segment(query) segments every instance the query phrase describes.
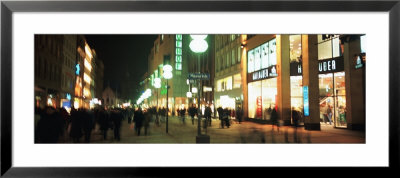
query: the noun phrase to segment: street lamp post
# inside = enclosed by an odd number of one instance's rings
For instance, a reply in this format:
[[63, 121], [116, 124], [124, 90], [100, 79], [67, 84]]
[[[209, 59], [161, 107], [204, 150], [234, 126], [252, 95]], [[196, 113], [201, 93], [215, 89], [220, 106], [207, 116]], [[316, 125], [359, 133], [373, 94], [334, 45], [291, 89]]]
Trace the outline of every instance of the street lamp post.
[[156, 111], [155, 115], [156, 113], [156, 118], [159, 125], [158, 114], [158, 95], [159, 89], [161, 86], [161, 79], [159, 78], [155, 78], [154, 81], [154, 87], [155, 85], [157, 95], [156, 96]]
[[[206, 51], [208, 47], [208, 45], [205, 39], [208, 36], [206, 35], [190, 35], [193, 40], [190, 44], [189, 46], [190, 48], [193, 52], [198, 54], [198, 72], [201, 73], [200, 62], [200, 54]], [[198, 109], [200, 113], [197, 115], [201, 114], [201, 97], [200, 93], [202, 89], [201, 82], [199, 79], [199, 90], [197, 95], [198, 97]], [[203, 141], [199, 141], [202, 139], [201, 134], [201, 120], [202, 119], [198, 118], [198, 131], [197, 142], [203, 142]], [[204, 141], [210, 143], [209, 142], [209, 138], [208, 136], [208, 141]]]
[[169, 88], [168, 83], [168, 79], [171, 79], [172, 77], [172, 66], [168, 64], [167, 64], [163, 66], [163, 77], [167, 80], [166, 85], [167, 83], [167, 102], [166, 100], [167, 108], [166, 123], [166, 133], [168, 133], [168, 114], [169, 110], [168, 105], [168, 92]]

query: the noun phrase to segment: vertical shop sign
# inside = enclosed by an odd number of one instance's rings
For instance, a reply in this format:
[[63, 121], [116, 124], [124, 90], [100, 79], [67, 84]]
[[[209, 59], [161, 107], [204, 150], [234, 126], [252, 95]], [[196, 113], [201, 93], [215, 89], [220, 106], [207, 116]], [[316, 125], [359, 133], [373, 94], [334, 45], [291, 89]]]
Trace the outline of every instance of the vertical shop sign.
[[183, 42], [182, 38], [182, 34], [177, 34], [176, 37], [176, 46], [175, 63], [175, 69], [178, 70], [182, 70], [182, 40]]
[[303, 100], [304, 104], [303, 102], [304, 106], [304, 116], [309, 116], [309, 102], [308, 98], [309, 99], [308, 95], [309, 93], [308, 86], [303, 86]]
[[257, 118], [261, 118], [262, 116], [262, 97], [260, 96], [258, 96], [256, 101], [257, 103]]

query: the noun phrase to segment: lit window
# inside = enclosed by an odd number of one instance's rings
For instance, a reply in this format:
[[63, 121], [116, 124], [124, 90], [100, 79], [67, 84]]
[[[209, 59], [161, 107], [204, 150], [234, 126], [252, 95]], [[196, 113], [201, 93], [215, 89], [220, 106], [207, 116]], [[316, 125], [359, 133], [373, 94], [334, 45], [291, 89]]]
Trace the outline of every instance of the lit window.
[[90, 63], [88, 62], [87, 58], [85, 58], [84, 63], [85, 68], [87, 68], [90, 72], [92, 68], [92, 67]]
[[361, 53], [366, 53], [366, 43], [367, 45], [366, 39], [366, 35], [362, 35], [364, 36], [360, 36]]
[[234, 79], [233, 80], [233, 88], [240, 88], [241, 86], [242, 81], [241, 80], [241, 74], [240, 73], [233, 76]]
[[302, 51], [301, 44], [301, 35], [291, 35], [289, 36], [290, 44], [290, 62], [300, 62], [301, 58]]
[[89, 84], [90, 84], [91, 80], [90, 76], [85, 73], [84, 74], [84, 81]]
[[340, 55], [340, 44], [339, 35], [328, 35], [328, 37], [325, 36], [327, 35], [318, 35], [318, 58], [319, 60], [328, 59], [341, 56]]

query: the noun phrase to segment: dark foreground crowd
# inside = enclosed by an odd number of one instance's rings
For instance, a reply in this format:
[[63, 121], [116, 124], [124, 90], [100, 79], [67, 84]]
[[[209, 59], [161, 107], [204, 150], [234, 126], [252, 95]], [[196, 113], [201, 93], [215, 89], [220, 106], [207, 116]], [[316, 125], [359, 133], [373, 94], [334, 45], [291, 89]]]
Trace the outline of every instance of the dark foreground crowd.
[[52, 107], [47, 107], [43, 109], [39, 108], [35, 108], [35, 143], [49, 143], [68, 142], [63, 136], [67, 135], [74, 143], [81, 143], [79, 142], [90, 143], [92, 132], [97, 126], [102, 133], [103, 139], [107, 139], [107, 133], [109, 130], [113, 130], [114, 136], [114, 140], [120, 141], [120, 130], [122, 121], [126, 119], [131, 120], [133, 113], [133, 109], [115, 109], [105, 110], [102, 108], [97, 108], [92, 110], [82, 109], [73, 109], [68, 113], [66, 109], [62, 108], [56, 109]]

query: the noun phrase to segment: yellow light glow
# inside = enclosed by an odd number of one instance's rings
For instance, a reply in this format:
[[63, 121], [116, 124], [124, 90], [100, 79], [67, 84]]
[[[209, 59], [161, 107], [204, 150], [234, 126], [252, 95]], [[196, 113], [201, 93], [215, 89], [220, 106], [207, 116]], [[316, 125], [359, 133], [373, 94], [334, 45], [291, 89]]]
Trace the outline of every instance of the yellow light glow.
[[87, 68], [90, 72], [92, 68], [92, 67], [90, 63], [88, 61], [86, 57], [84, 63], [85, 68]]
[[92, 59], [92, 56], [90, 47], [89, 47], [87, 43], [85, 46], [85, 53], [90, 57], [88, 58]]
[[84, 88], [84, 89], [83, 93], [85, 97], [90, 97], [91, 95], [90, 90], [88, 88]]
[[90, 76], [85, 73], [84, 74], [84, 81], [89, 84], [90, 84], [91, 80]]
[[79, 108], [79, 101], [75, 100], [74, 103], [74, 108], [77, 109]]

